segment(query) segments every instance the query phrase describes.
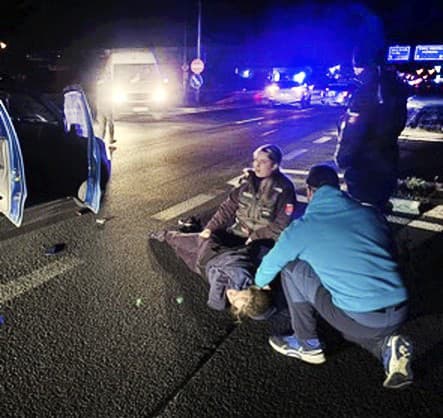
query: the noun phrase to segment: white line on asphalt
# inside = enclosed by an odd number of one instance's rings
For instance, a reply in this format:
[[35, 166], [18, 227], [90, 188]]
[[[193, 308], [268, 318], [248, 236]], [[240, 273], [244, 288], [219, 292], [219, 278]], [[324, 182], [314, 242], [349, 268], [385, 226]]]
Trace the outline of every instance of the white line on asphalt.
[[205, 203], [214, 199], [217, 195], [205, 194], [200, 194], [188, 200], [175, 205], [152, 216], [152, 218], [159, 220], [166, 221], [174, 218]]
[[428, 211], [424, 213], [424, 216], [428, 216], [433, 218], [442, 219], [443, 219], [443, 204], [441, 204]]
[[317, 143], [318, 144], [327, 142], [333, 139], [332, 138], [331, 136], [323, 136], [313, 141], [313, 143]]
[[400, 136], [399, 138], [400, 140], [411, 141], [431, 142], [443, 142], [443, 137], [438, 137], [434, 138], [432, 137], [420, 137], [404, 136]]
[[242, 176], [243, 178], [243, 174], [238, 176], [237, 176], [232, 179], [231, 179], [226, 183], [232, 186], [237, 186], [239, 185], [239, 181]]
[[391, 223], [393, 223], [402, 225], [406, 225], [412, 220], [408, 218], [403, 218], [399, 216], [392, 215], [388, 215], [387, 218], [387, 220]]
[[264, 117], [258, 117], [256, 118], [247, 119], [243, 120], [233, 122], [236, 124], [243, 124], [252, 122], [259, 121], [264, 119]]
[[295, 158], [300, 155], [303, 154], [309, 150], [307, 149], [298, 149], [300, 150], [295, 150], [285, 155], [284, 154], [283, 160], [288, 161], [286, 160], [290, 160], [294, 158]]
[[275, 129], [268, 131], [261, 134], [260, 136], [263, 137], [270, 135], [278, 131], [278, 129]]
[[63, 257], [26, 275], [20, 277], [6, 284], [0, 285], [0, 304], [7, 302], [20, 295], [47, 282], [53, 278], [62, 274], [84, 263], [84, 260], [74, 257]]
[[411, 227], [424, 230], [436, 232], [442, 232], [443, 230], [443, 225], [438, 224], [420, 220], [414, 220], [408, 224], [408, 227]]

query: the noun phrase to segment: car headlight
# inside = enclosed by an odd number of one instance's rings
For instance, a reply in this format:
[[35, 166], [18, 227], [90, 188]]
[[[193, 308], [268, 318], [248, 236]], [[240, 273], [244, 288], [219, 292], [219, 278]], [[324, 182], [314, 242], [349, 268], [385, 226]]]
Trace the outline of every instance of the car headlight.
[[115, 89], [112, 94], [112, 100], [113, 102], [118, 104], [123, 103], [127, 101], [127, 94], [121, 89]]
[[165, 102], [167, 99], [167, 92], [165, 88], [160, 87], [153, 91], [153, 100], [157, 102]]
[[279, 90], [279, 86], [275, 84], [270, 84], [272, 85], [268, 85], [265, 90], [266, 92], [267, 93], [271, 95], [274, 94]]

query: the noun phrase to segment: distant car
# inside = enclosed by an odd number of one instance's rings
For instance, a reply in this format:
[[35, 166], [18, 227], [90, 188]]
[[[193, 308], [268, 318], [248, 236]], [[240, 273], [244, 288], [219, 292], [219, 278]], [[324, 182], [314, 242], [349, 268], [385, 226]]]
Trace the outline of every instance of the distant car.
[[350, 100], [352, 95], [356, 88], [356, 85], [352, 83], [333, 83], [328, 85], [321, 91], [320, 96], [320, 102], [323, 104], [333, 106], [348, 106]]
[[311, 90], [306, 83], [300, 83], [296, 81], [286, 80], [276, 82], [272, 82], [265, 87], [263, 95], [263, 104], [278, 105], [284, 104], [289, 105], [299, 104], [301, 107], [305, 107], [309, 105], [311, 101]]
[[110, 176], [111, 164], [109, 155], [103, 140], [94, 135], [92, 117], [86, 97], [80, 88], [74, 86], [66, 88], [64, 92], [64, 108], [60, 109], [55, 103], [48, 100], [41, 94], [21, 88], [8, 82], [0, 84], [0, 210], [16, 227], [21, 225], [24, 207], [50, 199], [71, 196], [79, 200], [82, 205], [97, 213]]

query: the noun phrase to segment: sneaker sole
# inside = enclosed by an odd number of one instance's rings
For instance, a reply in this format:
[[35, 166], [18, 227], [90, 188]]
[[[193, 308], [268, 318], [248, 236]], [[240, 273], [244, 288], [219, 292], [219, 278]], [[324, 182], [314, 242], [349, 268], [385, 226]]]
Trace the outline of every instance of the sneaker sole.
[[[411, 355], [411, 351], [406, 358], [401, 356], [397, 357], [397, 353], [396, 353], [400, 346], [404, 346], [408, 351], [409, 349], [410, 343], [403, 338], [399, 336], [395, 336], [390, 339], [387, 347], [395, 352], [395, 358], [389, 360], [389, 368], [393, 369], [391, 374], [387, 374], [387, 376], [382, 385], [386, 388], [393, 389], [397, 389], [402, 388], [409, 385], [413, 382], [413, 373], [410, 367]], [[395, 377], [397, 377], [398, 382], [396, 384], [390, 383], [395, 381]]]
[[280, 346], [276, 345], [272, 340], [269, 340], [269, 343], [274, 350], [286, 356], [296, 358], [301, 360], [307, 363], [317, 365], [325, 363], [326, 359], [322, 351], [318, 353], [314, 355], [310, 354], [309, 355], [294, 351], [289, 351]]
[[402, 382], [395, 385], [391, 385], [385, 380], [382, 386], [388, 389], [400, 389], [405, 388], [413, 383], [413, 380], [406, 380]]

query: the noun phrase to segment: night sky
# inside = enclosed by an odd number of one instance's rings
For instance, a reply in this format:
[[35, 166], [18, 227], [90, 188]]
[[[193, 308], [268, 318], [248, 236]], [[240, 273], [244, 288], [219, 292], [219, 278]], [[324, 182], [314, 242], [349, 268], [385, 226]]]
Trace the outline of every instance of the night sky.
[[[306, 2], [294, 1], [202, 0], [202, 44], [233, 45], [246, 45], [263, 48], [286, 44], [289, 38], [294, 45], [306, 42], [347, 42], [351, 39], [372, 38], [390, 43], [443, 43], [443, 0], [367, 0], [360, 2], [344, 0], [333, 1], [319, 0]], [[33, 50], [52, 49], [62, 49], [76, 44], [89, 47], [137, 46], [132, 44], [137, 40], [160, 46], [182, 45], [185, 39], [190, 44], [195, 43], [198, 0], [120, 1], [91, 0], [87, 1], [39, 0], [2, 0], [2, 24], [0, 30], [0, 40], [6, 40], [9, 45]]]

